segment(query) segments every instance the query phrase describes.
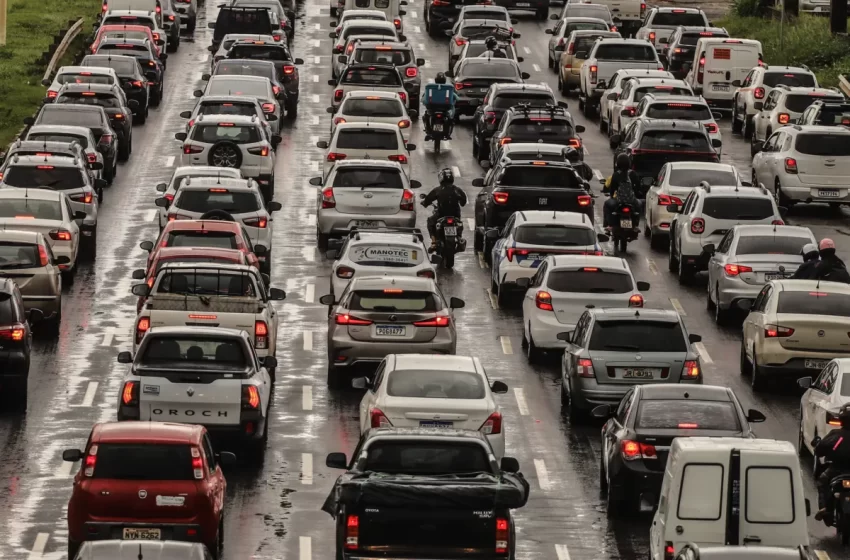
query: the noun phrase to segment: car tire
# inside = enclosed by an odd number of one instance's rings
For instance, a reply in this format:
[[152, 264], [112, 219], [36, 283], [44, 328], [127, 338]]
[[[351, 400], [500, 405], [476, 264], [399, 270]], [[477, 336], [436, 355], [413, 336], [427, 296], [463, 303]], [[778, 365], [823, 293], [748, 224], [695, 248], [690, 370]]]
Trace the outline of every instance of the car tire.
[[649, 241], [651, 249], [660, 250], [664, 249], [665, 245], [665, 240], [663, 235], [654, 233], [650, 227]]
[[680, 253], [677, 260], [678, 267], [677, 272], [678, 281], [680, 285], [687, 285], [692, 281], [694, 273], [692, 266], [685, 264], [685, 256]]
[[587, 423], [588, 415], [586, 411], [579, 408], [575, 403], [575, 399], [573, 399], [571, 393], [565, 395], [568, 397], [567, 407], [569, 420], [574, 424], [583, 424]]
[[558, 88], [564, 97], [569, 96], [571, 89], [567, 82], [562, 80], [559, 72]]
[[491, 152], [489, 142], [489, 140], [487, 140], [482, 143], [480, 143], [479, 148], [479, 161], [490, 161]]
[[[604, 458], [601, 452], [600, 454], [599, 477], [600, 497], [607, 495], [608, 487], [607, 474], [605, 471]], [[604, 454], [604, 447], [603, 452]]]
[[753, 392], [763, 392], [767, 387], [767, 381], [765, 375], [760, 368], [757, 361], [757, 356], [754, 350], [753, 354], [751, 384]]
[[125, 162], [129, 159], [131, 151], [131, 139], [129, 138], [122, 143], [119, 142], [118, 153], [118, 159]]
[[60, 274], [62, 279], [63, 285], [71, 285], [74, 283], [74, 279], [76, 271], [76, 266], [74, 269], [62, 271]]
[[479, 158], [480, 148], [480, 141], [479, 137], [475, 134], [473, 134], [472, 145], [472, 156], [476, 162], [480, 162], [480, 156]]
[[529, 331], [528, 339], [528, 343], [526, 351], [526, 355], [528, 363], [533, 365], [539, 363], [543, 355], [543, 351], [538, 348], [534, 343], [533, 338]]
[[216, 542], [214, 550], [210, 551], [213, 558], [213, 560], [220, 560], [223, 558], [224, 546], [224, 524], [223, 513], [221, 518], [219, 524], [216, 535]]
[[714, 320], [716, 324], [720, 326], [725, 325], [728, 321], [731, 309], [723, 309], [720, 303], [719, 298], [719, 286], [715, 290], [714, 313]]
[[298, 106], [297, 102], [292, 101], [285, 104], [286, 118], [290, 120], [294, 120], [297, 118], [298, 110]]
[[740, 349], [740, 363], [739, 367], [741, 375], [747, 376], [752, 374], [752, 365], [746, 355], [744, 343], [742, 338]]
[[475, 252], [483, 252], [484, 248], [484, 238], [483, 233], [480, 232], [477, 226], [477, 220], [474, 226], [476, 226], [473, 232], [473, 247]]
[[92, 235], [90, 237], [86, 238], [86, 242], [81, 251], [88, 259], [92, 261], [95, 260], [97, 251], [97, 230], [96, 228], [92, 231]]
[[332, 363], [329, 363], [327, 367], [327, 384], [329, 388], [334, 389], [343, 389], [343, 381], [344, 373]]
[[633, 498], [628, 497], [618, 496], [613, 489], [613, 486], [609, 480], [606, 495], [606, 513], [609, 518], [630, 517], [636, 514], [639, 509], [639, 501]]
[[[611, 127], [609, 124], [608, 134], [608, 138], [609, 148], [613, 150], [617, 148], [618, 144], [614, 142], [613, 137], [616, 133]], [[618, 123], [618, 131], [620, 130], [619, 121]]]
[[734, 134], [741, 134], [743, 129], [743, 122], [739, 118], [737, 110], [737, 99], [733, 99], [733, 108], [731, 124], [731, 129]]
[[140, 112], [138, 115], [134, 116], [134, 124], [140, 125], [144, 125], [146, 123], [147, 115], [147, 108], [144, 112]]
[[742, 135], [745, 140], [748, 140], [752, 138], [753, 131], [752, 130], [752, 116], [747, 116], [745, 115], [743, 120], [742, 129]]
[[548, 53], [547, 59], [548, 67], [553, 70], [555, 66], [553, 57], [551, 52]]
[[806, 459], [809, 454], [809, 451], [805, 444], [805, 439], [803, 431], [802, 414], [802, 410], [800, 411], [801, 417], [799, 426], [799, 430], [797, 448], [798, 456], [802, 459]]
[[675, 248], [673, 240], [673, 236], [671, 232], [668, 247], [668, 270], [671, 272], [678, 272], [678, 260], [674, 257], [675, 253]]
[[330, 237], [328, 234], [322, 234], [317, 228], [317, 245], [319, 249], [323, 251], [327, 250]]
[[776, 205], [780, 207], [791, 208], [796, 202], [785, 196], [782, 190], [781, 184], [778, 178], [775, 179], [774, 196]]
[[82, 543], [77, 543], [69, 539], [67, 548], [68, 550], [68, 559], [74, 559]]
[[503, 284], [497, 284], [497, 304], [500, 309], [508, 308], [510, 306], [511, 294], [507, 287]]

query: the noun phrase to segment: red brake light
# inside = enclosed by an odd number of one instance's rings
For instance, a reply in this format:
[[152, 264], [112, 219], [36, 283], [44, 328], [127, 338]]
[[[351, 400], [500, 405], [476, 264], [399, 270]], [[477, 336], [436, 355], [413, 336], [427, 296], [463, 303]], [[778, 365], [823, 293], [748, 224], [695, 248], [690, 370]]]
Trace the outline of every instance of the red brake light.
[[654, 445], [628, 440], [621, 441], [621, 454], [624, 460], [631, 461], [643, 458], [644, 459], [657, 459], [657, 453]]
[[400, 29], [401, 27], [401, 21], [399, 18], [395, 18], [393, 21], [394, 24], [397, 29]]
[[579, 377], [592, 378], [595, 376], [592, 360], [584, 358], [577, 361], [577, 373]]
[[705, 221], [701, 218], [694, 218], [691, 223], [690, 229], [692, 233], [696, 234], [700, 234], [704, 233], [705, 229]]
[[58, 92], [57, 91], [49, 90], [47, 93], [48, 98], [56, 98], [58, 94]]
[[644, 299], [642, 295], [638, 294], [635, 294], [630, 297], [629, 302], [629, 307], [637, 307], [642, 308], [644, 305]]
[[332, 152], [327, 154], [327, 161], [331, 162], [340, 161], [346, 159], [347, 155], [348, 154]]
[[513, 257], [516, 255], [523, 256], [527, 256], [529, 253], [529, 251], [525, 249], [508, 248], [506, 251], [506, 254], [508, 261], [513, 262]]
[[346, 266], [339, 266], [336, 271], [337, 277], [346, 279], [351, 278], [355, 274], [355, 270], [353, 268]]
[[406, 119], [398, 122], [398, 124], [399, 128], [403, 129], [408, 128], [411, 126], [411, 121]]
[[49, 265], [49, 260], [48, 255], [46, 249], [43, 245], [38, 245], [40, 264], [43, 267]]
[[345, 119], [341, 117], [337, 117], [333, 119], [333, 123], [336, 125], [337, 124], [342, 124], [347, 122], [346, 119]]
[[508, 137], [504, 137], [500, 139], [499, 144], [502, 145], [510, 144], [512, 142], [512, 138]]
[[414, 322], [414, 326], [423, 327], [446, 327], [450, 325], [450, 318], [446, 316], [439, 316], [432, 319]]
[[658, 205], [664, 206], [672, 204], [682, 205], [682, 200], [679, 198], [671, 195], [661, 194], [658, 197]]
[[202, 146], [190, 144], [184, 144], [183, 149], [183, 154], [194, 154], [201, 153], [204, 149]]
[[273, 113], [275, 109], [275, 105], [272, 103], [263, 103], [262, 105], [262, 109], [264, 113]]
[[496, 518], [496, 537], [495, 550], [496, 554], [507, 554], [509, 547], [510, 533], [508, 520], [505, 518]]
[[344, 93], [342, 89], [338, 89], [334, 91], [334, 100], [335, 102], [339, 102], [341, 101], [343, 97], [343, 93]]
[[727, 264], [724, 266], [726, 275], [732, 277], [737, 276], [742, 273], [749, 272], [753, 272], [752, 268], [748, 266], [735, 264]]
[[290, 75], [294, 74], [296, 69], [295, 66], [289, 65], [284, 65], [283, 67], [283, 71], [285, 75]]
[[673, 559], [675, 555], [675, 549], [672, 543], [668, 542], [666, 542], [664, 560], [673, 560]]
[[593, 85], [597, 82], [598, 72], [598, 66], [594, 65], [593, 65], [591, 66], [590, 67], [590, 81]]
[[246, 225], [263, 229], [267, 227], [268, 222], [267, 218], [263, 217], [252, 218], [243, 220]]
[[122, 403], [127, 406], [138, 406], [138, 381], [129, 381], [125, 383], [122, 392]]
[[64, 229], [56, 229], [58, 230], [53, 230], [49, 232], [50, 238], [59, 241], [71, 241], [72, 237], [71, 232]]
[[384, 413], [378, 408], [370, 408], [370, 426], [373, 428], [392, 427], [392, 424]]
[[269, 345], [269, 331], [268, 326], [265, 321], [257, 320], [255, 323], [255, 348], [260, 349], [267, 349]]
[[405, 73], [406, 77], [412, 78], [417, 76], [418, 74], [418, 68], [414, 67], [410, 67], [406, 68]]
[[84, 470], [83, 472], [86, 477], [92, 477], [96, 464], [96, 457], [98, 448], [97, 443], [91, 446], [85, 459]]
[[689, 360], [684, 362], [682, 373], [682, 378], [689, 379], [695, 379], [699, 378], [701, 372], [700, 371], [699, 363], [695, 360]]
[[536, 293], [535, 301], [536, 307], [542, 310], [550, 311], [554, 311], [552, 303], [552, 299], [551, 294], [545, 291], [541, 290]]
[[507, 204], [509, 197], [509, 193], [505, 192], [493, 192], [493, 199], [496, 204]]
[[702, 84], [704, 77], [704, 71], [706, 59], [703, 55], [699, 61], [697, 77], [698, 83]]
[[649, 35], [649, 41], [653, 43], [655, 42], [656, 37], [656, 33], [654, 32], [650, 32]]
[[405, 189], [400, 203], [400, 210], [409, 211], [414, 211], [414, 195], [413, 191]]
[[502, 416], [500, 412], [493, 412], [482, 425], [479, 429], [480, 432], [490, 435], [502, 433]]
[[406, 155], [402, 154], [398, 154], [396, 155], [392, 155], [388, 156], [388, 160], [393, 161], [399, 162], [401, 164], [406, 164], [408, 163], [408, 159]]
[[457, 46], [461, 46], [465, 45], [467, 41], [465, 39], [461, 38], [457, 38], [456, 37], [455, 42]]
[[764, 336], [767, 338], [782, 338], [791, 336], [795, 331], [795, 329], [777, 325], [769, 325], [765, 325], [764, 332]]
[[699, 425], [696, 423], [679, 423], [678, 426], [679, 429], [698, 429]]
[[707, 130], [709, 134], [714, 134], [718, 133], [719, 129], [717, 125], [713, 123], [707, 123], [704, 125]]
[[73, 195], [70, 198], [75, 201], [84, 203], [89, 204], [93, 201], [93, 193], [89, 192]]
[[797, 174], [798, 172], [797, 162], [795, 158], [785, 158], [784, 163], [786, 173], [793, 174]]
[[578, 195], [577, 199], [579, 206], [583, 207], [587, 207], [591, 204], [592, 200], [591, 196], [587, 195]]
[[[346, 534], [344, 547], [348, 550], [355, 550], [358, 548], [359, 536], [359, 519], [358, 515], [348, 515], [346, 522]], [[434, 0], [435, 4], [442, 0]], [[448, 2], [443, 2], [444, 4], [448, 4]]]
[[780, 113], [778, 116], [778, 122], [781, 124], [788, 124], [790, 121], [790, 115], [786, 113]]
[[[336, 204], [332, 187], [326, 187], [322, 192], [322, 208], [335, 208]], [[330, 153], [327, 161], [336, 161], [330, 158]]]
[[360, 326], [367, 326], [372, 324], [373, 322], [370, 320], [361, 319], [347, 314], [335, 314], [335, 323], [339, 325]]
[[137, 321], [136, 332], [136, 344], [140, 343], [143, 338], [145, 334], [150, 328], [150, 317], [142, 317]]
[[269, 154], [269, 148], [265, 146], [251, 148], [247, 149], [250, 154], [257, 155], [263, 157], [267, 157]]
[[260, 398], [258, 388], [253, 385], [243, 385], [242, 390], [242, 408], [249, 409], [258, 409], [260, 405]]
[[16, 324], [10, 327], [4, 327], [0, 328], [0, 340], [5, 339], [16, 341], [23, 341], [25, 334], [24, 325]]

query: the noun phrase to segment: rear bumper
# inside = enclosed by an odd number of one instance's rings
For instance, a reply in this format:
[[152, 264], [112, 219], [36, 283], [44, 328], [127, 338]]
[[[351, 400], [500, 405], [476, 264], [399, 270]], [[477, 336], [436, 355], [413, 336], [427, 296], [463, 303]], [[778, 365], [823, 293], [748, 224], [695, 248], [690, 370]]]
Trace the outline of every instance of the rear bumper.
[[[789, 199], [800, 202], [832, 202], [837, 203], [850, 204], [850, 179], [847, 180], [847, 184], [843, 185], [821, 185], [805, 184], [801, 183], [798, 177], [785, 175], [782, 181], [782, 194]], [[837, 192], [837, 196], [821, 196], [820, 191]]]
[[654, 471], [647, 469], [642, 460], [628, 462], [620, 461], [615, 465], [609, 464], [610, 486], [622, 498], [638, 501], [642, 495], [651, 494], [653, 499], [653, 504], [657, 501], [663, 480], [664, 470]]
[[28, 376], [28, 360], [27, 356], [23, 350], [5, 350], [0, 352], [0, 393], [2, 390], [2, 386], [6, 383], [21, 380], [25, 380]]
[[27, 310], [35, 308], [41, 310], [45, 317], [45, 319], [52, 319], [57, 314], [61, 304], [61, 294], [58, 293], [54, 295], [22, 295], [25, 310]]
[[[351, 554], [343, 553], [344, 560], [446, 560], [449, 558], [456, 558], [452, 556], [439, 557], [433, 556], [413, 556], [409, 555], [401, 556], [374, 556], [376, 555], [365, 556], [358, 554]], [[507, 560], [509, 556], [491, 555], [479, 555], [467, 552], [470, 549], [464, 549], [463, 558], [470, 560]]]
[[362, 363], [377, 363], [383, 360], [387, 354], [401, 354], [416, 353], [453, 355], [456, 351], [456, 338], [447, 332], [443, 334], [437, 334], [432, 342], [416, 343], [407, 341], [389, 342], [372, 342], [356, 341], [347, 336], [335, 336], [328, 344], [329, 362], [338, 367], [345, 367]]
[[74, 535], [72, 531], [70, 535], [75, 542], [78, 536], [83, 540], [110, 540], [114, 539], [123, 540], [123, 528], [147, 528], [160, 529], [162, 540], [173, 540], [191, 542], [203, 542], [203, 531], [201, 526], [197, 524], [163, 523], [117, 522], [85, 522], [82, 528], [82, 535]]
[[757, 360], [760, 369], [769, 375], [792, 377], [794, 376], [811, 375], [817, 374], [820, 368], [805, 368], [805, 360], [812, 360], [829, 361], [834, 358], [849, 357], [850, 353], [845, 353], [834, 351], [815, 352], [811, 351], [784, 349], [776, 339], [769, 339], [764, 341]]
[[499, 283], [505, 285], [509, 289], [519, 290], [516, 285], [517, 278], [532, 278], [536, 273], [539, 268], [526, 267], [522, 267], [508, 261], [503, 260], [500, 264], [499, 269]]
[[[571, 397], [581, 409], [588, 410], [598, 405], [605, 404], [618, 404], [626, 394], [630, 390], [635, 386], [632, 384], [599, 384], [595, 378], [578, 378], [572, 377], [570, 380], [572, 387]], [[694, 381], [678, 381], [682, 384], [702, 384], [704, 379], [700, 378]]]
[[764, 285], [752, 285], [737, 279], [728, 278], [724, 276], [718, 283], [718, 300], [716, 303], [723, 309], [728, 309], [734, 306], [737, 301], [742, 300], [755, 300]]
[[350, 223], [356, 220], [374, 220], [388, 227], [414, 227], [416, 219], [416, 211], [399, 211], [395, 214], [367, 215], [341, 213], [334, 209], [318, 209], [317, 222], [319, 231], [324, 234], [337, 235], [345, 235], [351, 230]]

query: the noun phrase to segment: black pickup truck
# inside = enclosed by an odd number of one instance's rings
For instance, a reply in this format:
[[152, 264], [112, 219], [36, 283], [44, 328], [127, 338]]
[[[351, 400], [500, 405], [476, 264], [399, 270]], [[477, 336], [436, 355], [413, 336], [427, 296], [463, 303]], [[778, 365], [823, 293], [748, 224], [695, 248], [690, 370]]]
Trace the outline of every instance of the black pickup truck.
[[347, 470], [336, 482], [322, 509], [333, 517], [336, 523], [336, 560], [349, 560], [463, 558], [481, 560], [513, 560], [515, 556], [515, 529], [511, 509], [523, 507], [528, 499], [529, 485], [521, 474], [516, 459], [505, 457], [498, 463], [485, 436], [477, 432], [442, 429], [413, 429], [379, 428], [367, 431], [362, 437], [349, 463], [344, 453], [332, 453], [327, 456], [326, 466]]
[[491, 168], [483, 179], [474, 179], [472, 185], [481, 188], [475, 199], [475, 214], [474, 247], [476, 251], [483, 251], [487, 260], [493, 242], [486, 239], [486, 231], [493, 228], [501, 229], [514, 212], [526, 210], [540, 210], [576, 212], [586, 214], [592, 223], [594, 202], [589, 185], [568, 162], [561, 162], [503, 159]]

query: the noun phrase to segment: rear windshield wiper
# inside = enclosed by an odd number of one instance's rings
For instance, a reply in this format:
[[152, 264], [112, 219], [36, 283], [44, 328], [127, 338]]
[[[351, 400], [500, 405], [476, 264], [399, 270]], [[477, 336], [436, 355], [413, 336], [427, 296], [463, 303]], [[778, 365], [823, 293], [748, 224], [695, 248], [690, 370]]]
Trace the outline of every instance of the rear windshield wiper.
[[630, 345], [606, 345], [602, 345], [604, 349], [614, 349], [625, 350], [638, 351], [639, 347], [638, 346]]
[[377, 306], [373, 307], [374, 312], [375, 311], [386, 312], [394, 312], [398, 309], [394, 306]]

